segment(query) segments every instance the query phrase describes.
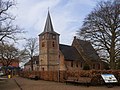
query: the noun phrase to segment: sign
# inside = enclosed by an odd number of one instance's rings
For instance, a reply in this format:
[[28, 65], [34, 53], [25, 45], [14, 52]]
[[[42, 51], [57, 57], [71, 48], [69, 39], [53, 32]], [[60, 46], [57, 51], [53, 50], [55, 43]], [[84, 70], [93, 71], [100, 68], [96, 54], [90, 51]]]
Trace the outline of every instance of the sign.
[[107, 83], [117, 83], [118, 82], [116, 78], [113, 74], [101, 74], [102, 77], [106, 84]]

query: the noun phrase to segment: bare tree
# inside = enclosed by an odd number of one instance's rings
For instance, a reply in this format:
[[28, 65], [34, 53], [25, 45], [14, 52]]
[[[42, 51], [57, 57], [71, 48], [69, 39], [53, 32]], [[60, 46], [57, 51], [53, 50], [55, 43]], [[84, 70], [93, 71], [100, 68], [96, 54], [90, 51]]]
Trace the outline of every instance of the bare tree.
[[83, 38], [87, 40], [90, 40], [97, 49], [98, 50], [100, 50], [98, 51], [103, 53], [100, 55], [108, 56], [105, 58], [109, 61], [110, 65], [111, 70], [112, 69], [116, 69], [116, 65], [120, 56], [119, 57], [120, 53], [120, 0], [109, 0], [105, 2], [99, 2], [97, 6], [85, 19], [82, 27], [78, 32], [79, 33], [77, 33], [80, 38], [82, 37]]
[[27, 54], [31, 62], [31, 69], [33, 72], [33, 56], [37, 54], [38, 54], [38, 45], [37, 41], [38, 43], [37, 38], [30, 38], [25, 41], [27, 42], [25, 46]]
[[0, 0], [0, 42], [4, 42], [4, 40], [9, 39], [11, 39], [15, 41], [19, 38], [16, 37], [16, 35], [23, 32], [23, 30], [21, 30], [18, 26], [13, 24], [13, 22], [14, 22], [16, 17], [15, 17], [8, 12], [11, 8], [14, 8], [12, 7], [16, 5], [15, 4], [14, 0]]
[[9, 45], [10, 44], [3, 44], [5, 45], [1, 44], [0, 45], [0, 61], [2, 64], [2, 66], [6, 66], [7, 67], [13, 63], [15, 61], [19, 61], [19, 58], [22, 54], [19, 49], [16, 48], [13, 44]]

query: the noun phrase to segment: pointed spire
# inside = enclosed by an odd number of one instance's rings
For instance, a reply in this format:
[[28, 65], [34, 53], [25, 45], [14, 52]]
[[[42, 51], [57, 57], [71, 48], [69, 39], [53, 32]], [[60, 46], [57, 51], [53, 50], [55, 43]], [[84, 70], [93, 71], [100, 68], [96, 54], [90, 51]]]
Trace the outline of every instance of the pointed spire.
[[50, 14], [48, 9], [48, 13], [45, 25], [44, 32], [54, 32], [51, 19]]

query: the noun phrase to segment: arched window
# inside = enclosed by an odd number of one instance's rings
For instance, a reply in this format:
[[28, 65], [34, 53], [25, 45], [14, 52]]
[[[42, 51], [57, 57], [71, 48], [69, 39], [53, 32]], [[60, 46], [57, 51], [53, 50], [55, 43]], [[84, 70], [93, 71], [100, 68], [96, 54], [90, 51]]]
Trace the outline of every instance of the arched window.
[[94, 64], [93, 64], [93, 68], [94, 70], [96, 65]]
[[78, 67], [78, 62], [76, 62], [76, 67]]
[[44, 71], [44, 68], [42, 66], [42, 71]]
[[53, 42], [52, 41], [52, 46], [55, 47], [55, 43]]
[[101, 67], [99, 63], [98, 64], [98, 69], [102, 68]]
[[73, 67], [73, 61], [71, 61], [71, 67]]
[[42, 47], [45, 47], [45, 42], [42, 42]]
[[81, 61], [80, 66], [82, 69], [83, 67], [83, 63]]

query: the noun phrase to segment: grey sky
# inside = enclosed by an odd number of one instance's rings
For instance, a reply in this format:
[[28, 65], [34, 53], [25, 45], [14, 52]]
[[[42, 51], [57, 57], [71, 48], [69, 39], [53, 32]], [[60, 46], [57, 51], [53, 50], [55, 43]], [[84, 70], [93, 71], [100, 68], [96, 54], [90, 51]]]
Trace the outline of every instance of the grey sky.
[[72, 41], [74, 36], [75, 36], [76, 32], [81, 26], [83, 22], [83, 20], [93, 9], [96, 5], [97, 1], [100, 1], [98, 0], [16, 0], [17, 2], [16, 8], [17, 6], [17, 8], [12, 10], [12, 11], [17, 17], [16, 22], [20, 27], [24, 28], [27, 32], [24, 36], [28, 38], [31, 37], [38, 37], [39, 34], [43, 31], [45, 22], [47, 16], [48, 8], [49, 7], [50, 14], [51, 16], [54, 29], [54, 30], [60, 34], [60, 43], [66, 44], [70, 45]]

